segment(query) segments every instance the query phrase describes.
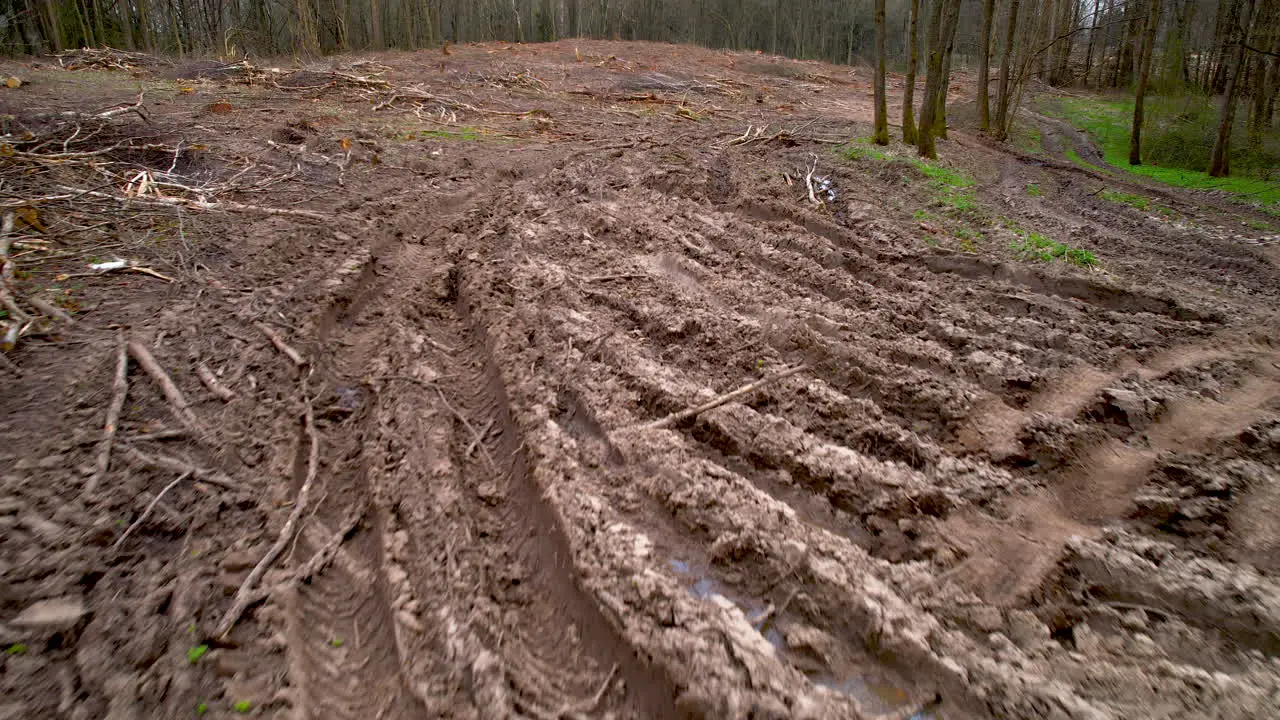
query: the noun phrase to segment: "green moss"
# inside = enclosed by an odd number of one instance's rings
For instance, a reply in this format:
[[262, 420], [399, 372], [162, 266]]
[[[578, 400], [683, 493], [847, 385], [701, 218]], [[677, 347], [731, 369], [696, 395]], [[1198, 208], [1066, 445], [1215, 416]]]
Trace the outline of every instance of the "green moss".
[[233, 708], [235, 712], [243, 714], [249, 712], [252, 708], [252, 702], [247, 700], [241, 700], [234, 703]]

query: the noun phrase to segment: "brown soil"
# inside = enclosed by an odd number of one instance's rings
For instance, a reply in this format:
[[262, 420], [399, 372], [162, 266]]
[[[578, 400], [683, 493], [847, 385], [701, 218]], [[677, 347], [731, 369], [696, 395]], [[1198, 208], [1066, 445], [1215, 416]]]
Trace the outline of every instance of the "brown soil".
[[[62, 291], [78, 322], [20, 338], [0, 401], [0, 644], [0, 717], [135, 718], [239, 715], [339, 718], [674, 717], [1275, 718], [1280, 692], [1280, 345], [1280, 268], [1239, 230], [1248, 211], [1222, 198], [1159, 188], [1070, 166], [1053, 149], [1086, 141], [1045, 126], [1051, 152], [1038, 158], [996, 147], [960, 126], [940, 146], [943, 164], [974, 176], [974, 208], [947, 208], [928, 178], [906, 161], [840, 158], [833, 143], [867, 134], [871, 104], [867, 72], [814, 63], [674, 46], [594, 42], [492, 45], [330, 60], [274, 82], [250, 84], [216, 62], [125, 73], [9, 63], [28, 84], [0, 96], [9, 115], [109, 107], [146, 92], [147, 134], [204, 148], [192, 182], [272, 170], [289, 178], [227, 200], [324, 213], [331, 221], [255, 213], [136, 209], [71, 242], [54, 208], [44, 214], [50, 244], [17, 256], [19, 293]], [[145, 344], [192, 403], [196, 425], [186, 429], [155, 382], [135, 363], [110, 469], [96, 491], [85, 490], [109, 402], [120, 334]], [[307, 476], [314, 438], [318, 472], [297, 532], [260, 583], [265, 590], [225, 638], [215, 632], [242, 583], [281, 533]], [[1028, 261], [1011, 249], [1016, 224], [1096, 253], [1100, 268]], [[802, 362], [806, 369], [667, 429], [643, 425]], [[177, 473], [137, 455], [191, 462], [212, 472], [180, 482], [119, 542]], [[1099, 198], [1103, 185], [1154, 197], [1171, 212], [1152, 216]], [[120, 255], [177, 279], [131, 274], [86, 275], [86, 263]], [[390, 104], [391, 90], [325, 85], [335, 67], [417, 92]], [[802, 184], [813, 161], [836, 195], [815, 207]], [[301, 371], [258, 329], [263, 322], [307, 359]], [[196, 375], [202, 362], [236, 395], [224, 403]], [[333, 557], [300, 578], [313, 556]]]

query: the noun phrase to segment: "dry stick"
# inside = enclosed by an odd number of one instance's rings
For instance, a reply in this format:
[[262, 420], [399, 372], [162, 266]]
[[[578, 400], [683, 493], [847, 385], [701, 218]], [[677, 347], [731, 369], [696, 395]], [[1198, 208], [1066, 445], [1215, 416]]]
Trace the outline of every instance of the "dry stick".
[[264, 323], [259, 322], [254, 324], [272, 343], [278, 350], [284, 354], [299, 368], [304, 367], [307, 363], [303, 356], [296, 350], [286, 343], [280, 335], [273, 329]]
[[363, 519], [368, 506], [362, 502], [343, 522], [331, 538], [294, 574], [293, 583], [305, 583], [310, 581], [313, 576], [323, 571], [330, 563], [345, 540], [352, 535]]
[[145, 205], [170, 207], [177, 206], [187, 207], [195, 209], [215, 211], [220, 210], [254, 212], [269, 215], [299, 217], [325, 222], [332, 222], [336, 216], [314, 211], [288, 208], [275, 208], [245, 204], [226, 200], [215, 202], [176, 197], [130, 197], [66, 186], [57, 186], [60, 190], [88, 196], [113, 200], [126, 204], [133, 203]]
[[182, 474], [163, 488], [148, 505], [140, 516], [133, 522], [113, 545], [112, 550], [118, 550], [131, 533], [147, 519], [162, 497], [174, 487], [184, 480], [188, 478], [193, 474], [190, 470]]
[[310, 399], [305, 397], [305, 384], [304, 380], [304, 429], [310, 440], [307, 472], [291, 513], [275, 542], [253, 569], [237, 592], [230, 608], [216, 630], [215, 637], [225, 638], [245, 611], [259, 595], [253, 591], [262, 577], [290, 542], [307, 507], [310, 494], [318, 473], [319, 447], [319, 437], [314, 425], [314, 413]]
[[149, 467], [156, 467], [180, 473], [190, 473], [196, 481], [230, 490], [237, 491], [241, 489], [236, 483], [223, 473], [198, 466], [179, 458], [166, 455], [152, 455], [146, 454], [130, 446], [123, 446], [123, 450], [128, 460], [142, 466]]
[[231, 390], [220, 384], [211, 370], [204, 362], [197, 362], [196, 367], [196, 374], [209, 391], [224, 402], [229, 402], [235, 398], [235, 393]]
[[108, 470], [113, 442], [117, 431], [119, 419], [126, 399], [128, 388], [128, 354], [122, 332], [118, 343], [117, 364], [112, 387], [112, 396], [108, 409], [102, 437], [98, 444], [94, 471], [83, 488], [84, 494], [92, 494], [96, 489]]
[[21, 324], [29, 319], [28, 315], [16, 304], [13, 288], [14, 264], [9, 255], [16, 216], [14, 212], [8, 212], [4, 215], [0, 230], [0, 303], [8, 313], [11, 320]]
[[74, 324], [75, 320], [68, 313], [42, 297], [34, 296], [27, 299], [28, 303], [39, 310], [47, 317], [58, 320], [67, 324]]
[[199, 434], [200, 423], [192, 411], [188, 402], [180, 390], [146, 347], [136, 341], [128, 342], [128, 351], [142, 367], [161, 387], [176, 417], [190, 429]]
[[555, 714], [557, 718], [567, 715], [578, 715], [594, 711], [601, 701], [618, 673], [619, 666], [615, 664], [597, 691], [590, 697], [576, 703], [568, 703]]
[[813, 163], [808, 170], [805, 180], [806, 187], [808, 192], [808, 196], [811, 203], [818, 206], [819, 202], [815, 195], [812, 182], [813, 175], [816, 171], [817, 159], [815, 154], [813, 159]]
[[794, 375], [806, 369], [808, 365], [802, 364], [760, 379], [694, 407], [668, 415], [656, 421], [637, 427], [642, 430], [650, 430], [666, 428], [692, 418], [701, 413], [718, 407], [750, 393], [766, 385]]

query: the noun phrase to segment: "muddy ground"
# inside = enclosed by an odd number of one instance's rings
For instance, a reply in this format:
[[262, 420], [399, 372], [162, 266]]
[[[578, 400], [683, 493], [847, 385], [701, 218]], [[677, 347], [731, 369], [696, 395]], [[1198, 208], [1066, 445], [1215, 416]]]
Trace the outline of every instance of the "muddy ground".
[[[906, 148], [842, 158], [837, 143], [868, 134], [871, 100], [866, 70], [657, 44], [564, 42], [327, 59], [300, 72], [183, 61], [67, 71], [48, 59], [5, 66], [28, 84], [0, 91], [11, 139], [43, 113], [127, 107], [143, 89], [146, 114], [116, 127], [180, 150], [120, 160], [208, 185], [236, 177], [273, 179], [214, 197], [219, 210], [145, 202], [76, 211], [83, 195], [41, 205], [14, 229], [17, 296], [55, 296], [76, 322], [31, 324], [1, 369], [0, 718], [305, 717], [1280, 718], [1280, 282], [1279, 257], [1256, 226], [1270, 220], [1220, 196], [1162, 189], [1065, 161], [1063, 151], [1088, 142], [1042, 117], [1045, 147], [1038, 155], [992, 145], [965, 127], [966, 74], [956, 72], [954, 126], [938, 163], [973, 181], [953, 188], [910, 162]], [[191, 407], [186, 412], [130, 354], [127, 393], [105, 476], [94, 475], [123, 338], [147, 348]], [[1096, 267], [1030, 258], [1012, 245], [1032, 231], [1095, 254]], [[646, 425], [762, 378], [768, 381], [728, 403], [657, 428]], [[161, 274], [89, 272], [88, 262], [129, 259]], [[221, 632], [237, 591], [248, 585], [250, 605], [229, 632]], [[55, 189], [0, 187], [5, 209]], [[1148, 197], [1159, 211], [1104, 200], [1106, 188]], [[832, 190], [811, 203], [804, 181], [813, 165]], [[99, 172], [97, 189], [121, 197], [128, 188]], [[267, 214], [262, 207], [314, 211], [314, 216]], [[278, 541], [284, 552], [250, 577]], [[164, 186], [148, 197], [193, 196]]]

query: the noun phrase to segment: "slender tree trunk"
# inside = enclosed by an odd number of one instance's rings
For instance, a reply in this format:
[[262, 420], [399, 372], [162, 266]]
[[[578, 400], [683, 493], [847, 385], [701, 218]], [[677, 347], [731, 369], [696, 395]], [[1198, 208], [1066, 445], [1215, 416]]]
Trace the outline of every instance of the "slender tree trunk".
[[1161, 0], [1151, 0], [1148, 6], [1148, 14], [1144, 28], [1139, 71], [1136, 90], [1129, 151], [1129, 165], [1141, 165], [1141, 135], [1144, 119], [1144, 100], [1149, 81], [1150, 70], [1156, 34], [1161, 12]]
[[886, 81], [886, 43], [885, 0], [875, 0], [875, 65], [874, 88], [875, 103], [874, 114], [874, 142], [879, 145], [887, 145], [889, 141], [887, 118]]
[[1267, 63], [1265, 58], [1258, 56], [1253, 59], [1254, 69], [1251, 96], [1250, 111], [1248, 121], [1248, 137], [1250, 146], [1255, 146], [1261, 143], [1262, 137], [1262, 122], [1267, 100], [1266, 94], [1267, 88]]
[[942, 78], [938, 88], [939, 98], [936, 104], [936, 115], [934, 131], [936, 137], [942, 139], [948, 139], [946, 112], [949, 87], [952, 55], [954, 47], [954, 33], [953, 42], [945, 49]]
[[130, 14], [130, 9], [127, 0], [115, 0], [116, 2], [118, 20], [120, 25], [122, 37], [122, 44], [125, 49], [133, 50], [135, 46], [133, 35], [133, 20]]
[[48, 27], [48, 39], [52, 47], [55, 52], [61, 52], [64, 48], [66, 40], [63, 34], [60, 15], [58, 9], [55, 5], [54, 0], [43, 0], [42, 5]]
[[908, 66], [904, 87], [902, 133], [904, 143], [915, 144], [917, 140], [917, 135], [914, 116], [914, 95], [919, 56], [919, 45], [918, 20], [920, 5], [920, 0], [912, 0], [910, 8], [910, 20]]
[[1017, 23], [1020, 4], [1020, 0], [1011, 0], [1007, 13], [1006, 30], [999, 74], [999, 93], [997, 101], [994, 138], [998, 140], [1004, 140], [1006, 136], [1007, 118], [1010, 102], [1009, 94], [1010, 88], [1010, 76], [1014, 45], [1016, 38]]
[[902, 141], [915, 146], [915, 73], [919, 66], [920, 60], [920, 0], [911, 0], [911, 31], [908, 36], [908, 60], [906, 60], [906, 82], [902, 92]]
[[932, 159], [936, 158], [935, 132], [941, 112], [939, 105], [945, 101], [944, 75], [946, 54], [953, 41], [958, 20], [960, 0], [940, 0], [933, 16], [941, 19], [936, 36], [934, 30], [930, 31], [931, 46], [929, 50], [925, 92], [918, 131], [917, 145], [920, 156]]
[[1219, 127], [1212, 153], [1209, 175], [1213, 177], [1225, 177], [1229, 175], [1230, 136], [1236, 110], [1239, 81], [1243, 69], [1245, 48], [1248, 38], [1255, 0], [1244, 0], [1239, 33], [1232, 35], [1236, 41], [1230, 54], [1232, 58], [1224, 95], [1222, 101]]
[[990, 129], [989, 73], [989, 65], [992, 28], [995, 5], [995, 0], [984, 0], [982, 21], [980, 30], [977, 87], [977, 103], [979, 114], [980, 127], [984, 132]]

